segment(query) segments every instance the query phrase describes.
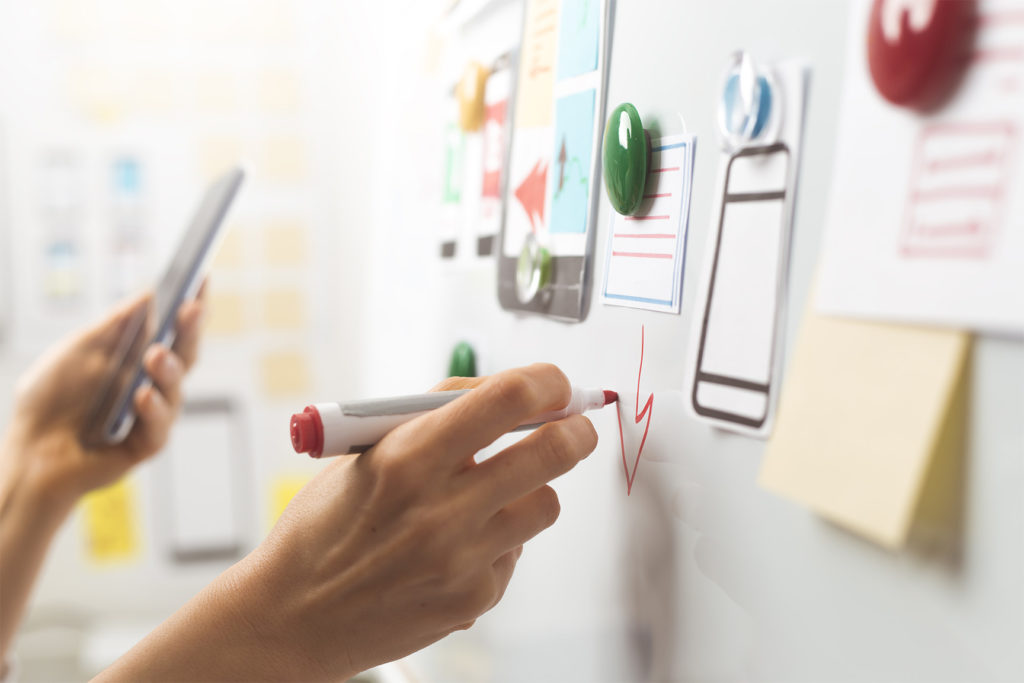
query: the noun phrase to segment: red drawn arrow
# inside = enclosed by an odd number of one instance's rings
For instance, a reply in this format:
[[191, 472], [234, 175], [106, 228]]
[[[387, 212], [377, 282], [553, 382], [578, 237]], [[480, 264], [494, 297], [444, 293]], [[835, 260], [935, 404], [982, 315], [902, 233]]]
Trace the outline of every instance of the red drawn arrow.
[[627, 460], [623, 432], [621, 412], [617, 411], [620, 435], [620, 444], [627, 485], [627, 496], [630, 495], [632, 486], [635, 479], [638, 466], [645, 444], [653, 411], [654, 394], [650, 394], [642, 411], [639, 407], [639, 391], [642, 372], [644, 349], [644, 326], [641, 330], [641, 354], [638, 374], [635, 413], [635, 423], [639, 424], [646, 416], [647, 421], [631, 472]]
[[565, 167], [567, 159], [566, 141], [564, 135], [558, 158], [560, 169], [559, 185], [558, 188], [560, 192], [564, 186], [565, 176]]
[[530, 220], [533, 232], [537, 231], [538, 223], [543, 223], [544, 217], [544, 202], [548, 168], [546, 164], [541, 169], [541, 162], [539, 159], [528, 176], [524, 180], [515, 191], [515, 195], [522, 205]]

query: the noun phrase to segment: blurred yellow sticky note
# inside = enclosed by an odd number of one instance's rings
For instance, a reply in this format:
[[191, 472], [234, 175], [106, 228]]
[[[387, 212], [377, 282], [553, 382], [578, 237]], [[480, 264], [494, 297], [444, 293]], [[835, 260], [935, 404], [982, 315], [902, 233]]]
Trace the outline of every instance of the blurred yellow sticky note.
[[135, 500], [135, 492], [129, 480], [126, 478], [110, 486], [87, 494], [82, 500], [86, 539], [87, 554], [93, 560], [100, 562], [122, 561], [135, 558], [138, 554], [140, 545], [137, 524], [137, 508]]
[[240, 139], [228, 136], [206, 138], [200, 141], [198, 150], [199, 172], [204, 179], [210, 179], [224, 172], [229, 168], [239, 163], [242, 150], [242, 144]]
[[299, 329], [304, 327], [306, 323], [306, 311], [305, 298], [301, 291], [294, 289], [287, 289], [281, 288], [267, 291], [263, 293], [261, 303], [264, 325], [268, 328], [277, 330], [288, 329]]
[[225, 336], [241, 334], [245, 327], [245, 316], [244, 312], [245, 304], [243, 296], [236, 292], [212, 291], [208, 297], [206, 323], [206, 333], [213, 335]]
[[259, 106], [267, 113], [291, 113], [299, 110], [301, 105], [300, 98], [300, 86], [298, 78], [294, 71], [282, 69], [268, 69], [260, 75], [258, 88]]
[[213, 271], [238, 269], [244, 264], [245, 256], [245, 245], [242, 232], [243, 228], [235, 224], [227, 226], [227, 231], [216, 252], [212, 266]]
[[266, 395], [273, 397], [291, 397], [304, 395], [309, 393], [311, 386], [311, 378], [308, 360], [305, 354], [299, 351], [279, 351], [265, 354], [261, 359], [260, 366], [263, 389]]
[[308, 251], [308, 232], [300, 222], [283, 220], [269, 223], [264, 230], [264, 260], [267, 265], [281, 267], [302, 267], [307, 263]]
[[269, 526], [273, 526], [280, 517], [292, 499], [310, 480], [309, 476], [293, 474], [294, 475], [280, 475], [275, 477], [272, 483], [269, 516]]
[[263, 147], [258, 172], [265, 178], [273, 182], [286, 183], [298, 182], [304, 179], [306, 174], [306, 159], [304, 142], [299, 138], [288, 136], [266, 138]]
[[967, 332], [929, 329], [822, 316], [808, 309], [784, 385], [776, 425], [761, 468], [760, 485], [811, 508], [826, 518], [888, 548], [898, 548], [905, 544], [934, 457], [946, 444], [942, 443], [950, 422], [960, 418], [950, 413], [961, 387], [970, 340]]

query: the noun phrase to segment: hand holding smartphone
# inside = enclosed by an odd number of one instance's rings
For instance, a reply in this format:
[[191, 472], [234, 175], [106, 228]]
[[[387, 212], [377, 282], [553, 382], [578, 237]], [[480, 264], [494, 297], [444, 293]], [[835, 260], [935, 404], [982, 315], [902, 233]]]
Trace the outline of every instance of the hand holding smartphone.
[[171, 346], [175, 338], [177, 313], [182, 304], [196, 296], [219, 238], [223, 231], [224, 219], [244, 178], [243, 169], [235, 168], [224, 174], [209, 187], [179, 245], [156, 286], [153, 297], [132, 316], [125, 328], [111, 361], [110, 371], [99, 393], [81, 438], [84, 445], [110, 445], [119, 443], [125, 439], [135, 422], [133, 399], [136, 391], [150, 381], [141, 364], [145, 350], [155, 343]]

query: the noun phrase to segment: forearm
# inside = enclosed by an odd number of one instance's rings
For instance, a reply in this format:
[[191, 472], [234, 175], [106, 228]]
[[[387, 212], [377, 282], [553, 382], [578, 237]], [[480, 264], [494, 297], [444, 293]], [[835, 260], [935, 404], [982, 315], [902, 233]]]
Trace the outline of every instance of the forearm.
[[72, 503], [50, 500], [24, 477], [9, 457], [11, 453], [0, 453], [5, 461], [0, 473], [0, 659], [6, 657], [8, 649], [24, 613], [32, 589], [53, 538], [72, 508]]
[[109, 668], [96, 677], [95, 681], [181, 681], [340, 680], [327, 675], [312, 658], [305, 656], [302, 649], [271, 635], [277, 629], [269, 628], [269, 622], [277, 617], [267, 606], [265, 583], [260, 575], [257, 557], [250, 556], [225, 572]]

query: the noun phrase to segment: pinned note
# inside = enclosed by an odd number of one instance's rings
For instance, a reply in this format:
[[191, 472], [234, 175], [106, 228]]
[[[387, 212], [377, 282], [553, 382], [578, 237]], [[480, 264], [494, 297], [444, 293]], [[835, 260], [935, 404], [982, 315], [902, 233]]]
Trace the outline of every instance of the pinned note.
[[597, 66], [599, 42], [599, 20], [600, 4], [594, 0], [562, 0], [559, 39], [558, 78], [562, 79], [572, 77], [595, 70]]
[[276, 220], [266, 225], [263, 231], [263, 260], [266, 265], [276, 267], [301, 267], [306, 264], [309, 256], [309, 234], [307, 228], [300, 222], [296, 220]]
[[640, 210], [632, 217], [613, 212], [607, 243], [605, 273], [602, 300], [604, 304], [675, 313], [680, 311], [695, 153], [695, 137], [690, 135], [675, 135], [653, 142], [650, 168]]
[[951, 413], [963, 377], [970, 339], [965, 332], [928, 329], [829, 317], [816, 314], [809, 306], [783, 388], [776, 425], [763, 462], [760, 478], [761, 486], [806, 505], [828, 519], [888, 548], [897, 548], [905, 544], [935, 452], [950, 445], [948, 431], [964, 416]]
[[245, 245], [242, 234], [243, 227], [233, 224], [228, 226], [214, 257], [212, 267], [213, 271], [226, 270], [236, 270], [242, 267], [244, 260]]
[[312, 383], [309, 365], [306, 354], [300, 351], [291, 351], [287, 350], [265, 353], [260, 360], [260, 374], [264, 393], [271, 397], [293, 397], [306, 395], [310, 392]]
[[555, 148], [552, 156], [553, 176], [548, 188], [550, 195], [551, 217], [549, 229], [551, 233], [586, 233], [588, 222], [590, 176], [592, 168], [595, 104], [595, 90], [587, 90], [560, 98], [556, 103], [555, 134]]
[[135, 488], [127, 477], [107, 487], [91, 492], [82, 498], [87, 554], [92, 560], [103, 563], [130, 560], [139, 555], [140, 543], [137, 521], [138, 516]]
[[215, 336], [224, 336], [237, 335], [243, 332], [245, 327], [245, 305], [243, 296], [239, 292], [219, 291], [214, 290], [208, 296], [206, 323], [205, 329], [208, 334]]
[[294, 288], [280, 288], [264, 292], [261, 298], [261, 307], [263, 323], [267, 328], [275, 330], [300, 330], [306, 326], [306, 299], [302, 292]]
[[544, 127], [550, 125], [552, 115], [555, 55], [558, 47], [558, 27], [560, 3], [556, 0], [534, 0], [527, 5], [520, 64], [519, 88], [516, 99], [516, 124], [521, 127]]
[[[850, 3], [844, 88], [835, 165], [824, 239], [819, 305], [824, 313], [1024, 334], [1024, 185], [1024, 60], [1020, 53], [1024, 32], [1019, 3], [979, 2], [974, 50], [964, 56], [967, 71], [947, 104], [924, 116], [884, 100], [870, 80], [865, 36], [878, 30], [881, 17], [870, 13], [871, 3]], [[910, 74], [918, 66], [914, 60], [934, 56], [921, 45], [947, 46], [943, 13], [969, 7], [975, 3], [922, 3], [911, 24], [892, 22], [892, 41], [885, 56]]]
[[268, 138], [264, 143], [260, 160], [260, 170], [265, 177], [272, 181], [282, 183], [290, 183], [299, 182], [305, 179], [307, 162], [304, 141], [297, 137], [285, 136]]

